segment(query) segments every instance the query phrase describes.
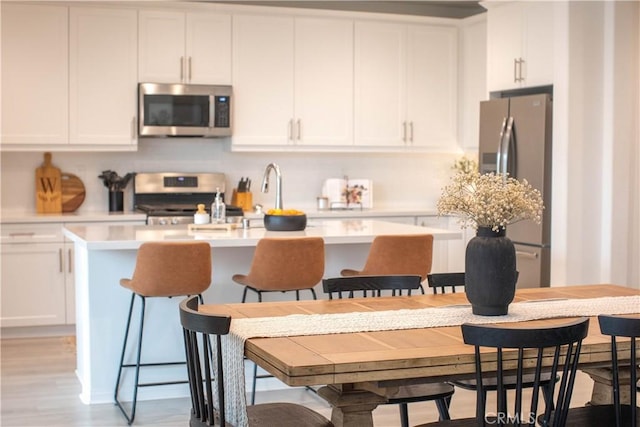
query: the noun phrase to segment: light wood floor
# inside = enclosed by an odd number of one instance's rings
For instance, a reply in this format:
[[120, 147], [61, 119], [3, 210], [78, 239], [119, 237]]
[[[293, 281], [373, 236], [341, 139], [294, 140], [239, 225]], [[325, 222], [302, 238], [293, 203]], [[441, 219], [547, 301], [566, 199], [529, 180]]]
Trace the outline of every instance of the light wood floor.
[[[5, 427], [32, 426], [88, 427], [99, 426], [127, 426], [126, 422], [116, 407], [112, 404], [84, 405], [79, 400], [80, 387], [74, 373], [75, 363], [75, 347], [73, 338], [67, 337], [50, 338], [6, 339], [1, 340], [1, 410], [0, 426]], [[188, 426], [190, 403], [189, 398], [158, 401], [139, 401], [134, 426]], [[256, 400], [260, 404], [269, 401], [290, 401], [302, 403], [329, 417], [331, 410], [326, 402], [314, 394], [301, 388], [273, 392], [262, 392], [257, 395]], [[457, 389], [450, 410], [452, 418], [474, 416], [475, 393]], [[437, 412], [432, 402], [410, 404], [409, 411], [412, 425], [437, 420]], [[399, 423], [398, 407], [394, 405], [381, 405], [374, 412], [375, 427], [397, 427]], [[575, 386], [572, 402], [573, 406], [583, 406], [590, 398], [592, 382], [588, 376], [582, 374]]]

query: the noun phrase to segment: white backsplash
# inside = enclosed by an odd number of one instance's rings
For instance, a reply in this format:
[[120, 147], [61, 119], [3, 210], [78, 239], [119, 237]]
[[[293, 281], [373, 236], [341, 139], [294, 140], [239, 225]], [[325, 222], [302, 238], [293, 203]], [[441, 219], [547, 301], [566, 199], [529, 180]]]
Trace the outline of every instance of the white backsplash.
[[[137, 152], [113, 153], [52, 152], [52, 163], [62, 171], [78, 175], [86, 187], [86, 198], [78, 212], [106, 211], [108, 207], [107, 190], [98, 176], [103, 170], [113, 170], [121, 176], [129, 172], [221, 172], [227, 175], [227, 193], [236, 186], [241, 177], [249, 177], [252, 181], [253, 202], [272, 208], [275, 202], [275, 189], [266, 194], [259, 192], [265, 166], [272, 161], [279, 165], [283, 175], [283, 203], [286, 208], [315, 209], [317, 196], [321, 195], [323, 182], [328, 178], [346, 176], [371, 178], [375, 190], [373, 204], [375, 208], [408, 208], [433, 209], [443, 187], [452, 171], [451, 166], [458, 156], [451, 154], [409, 153], [245, 153], [230, 152], [230, 139], [140, 139]], [[16, 153], [6, 152], [1, 154], [1, 210], [6, 211], [35, 211], [35, 169], [43, 163], [43, 152]], [[132, 184], [128, 184], [125, 195], [125, 210], [132, 209]]]

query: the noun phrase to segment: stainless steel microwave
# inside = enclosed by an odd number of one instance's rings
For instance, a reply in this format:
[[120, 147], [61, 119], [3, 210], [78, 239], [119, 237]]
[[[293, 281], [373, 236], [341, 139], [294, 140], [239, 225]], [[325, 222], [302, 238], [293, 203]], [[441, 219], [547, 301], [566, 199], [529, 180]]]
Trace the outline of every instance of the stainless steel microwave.
[[217, 137], [230, 136], [232, 132], [232, 86], [222, 85], [170, 84], [145, 83], [139, 83], [139, 136], [144, 137], [179, 136], [202, 137]]

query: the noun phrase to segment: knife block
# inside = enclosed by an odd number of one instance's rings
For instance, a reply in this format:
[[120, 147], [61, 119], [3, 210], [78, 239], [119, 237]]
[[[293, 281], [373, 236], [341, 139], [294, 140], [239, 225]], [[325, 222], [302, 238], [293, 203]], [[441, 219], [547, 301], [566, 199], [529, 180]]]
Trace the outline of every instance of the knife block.
[[234, 188], [232, 195], [231, 204], [242, 208], [243, 212], [251, 211], [253, 210], [252, 193], [250, 192], [238, 192]]

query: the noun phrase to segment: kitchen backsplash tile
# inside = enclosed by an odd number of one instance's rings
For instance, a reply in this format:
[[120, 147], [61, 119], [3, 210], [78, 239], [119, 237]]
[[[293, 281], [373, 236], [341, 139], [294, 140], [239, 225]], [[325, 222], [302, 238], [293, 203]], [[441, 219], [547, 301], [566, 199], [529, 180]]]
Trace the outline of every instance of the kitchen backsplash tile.
[[[103, 170], [115, 170], [119, 172], [221, 172], [226, 174], [228, 187], [232, 189], [242, 176], [253, 180], [253, 204], [259, 203], [268, 208], [275, 204], [275, 191], [264, 194], [259, 191], [265, 165], [274, 161], [280, 166], [283, 178], [283, 203], [286, 208], [315, 209], [317, 196], [322, 195], [324, 181], [333, 177], [367, 177], [366, 183], [369, 187], [369, 198], [362, 201], [376, 208], [433, 208], [451, 172], [451, 166], [457, 156], [449, 154], [329, 153], [237, 153], [228, 151], [228, 143], [213, 143], [209, 140], [189, 141], [165, 141], [145, 140], [136, 153], [55, 153], [56, 165], [61, 171], [76, 174], [83, 182], [86, 189], [86, 198], [79, 212], [108, 211], [108, 192], [98, 177]], [[42, 163], [42, 153], [36, 152], [15, 153], [7, 152], [1, 155], [0, 208], [4, 210], [34, 210], [35, 169]], [[132, 210], [132, 185], [128, 184], [125, 193], [125, 210]]]

